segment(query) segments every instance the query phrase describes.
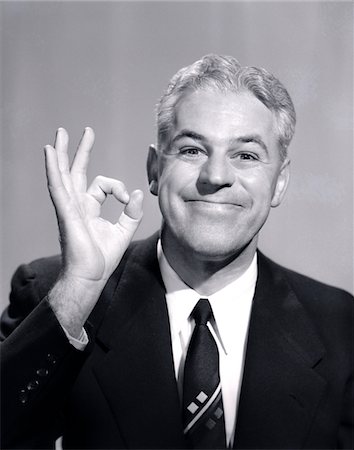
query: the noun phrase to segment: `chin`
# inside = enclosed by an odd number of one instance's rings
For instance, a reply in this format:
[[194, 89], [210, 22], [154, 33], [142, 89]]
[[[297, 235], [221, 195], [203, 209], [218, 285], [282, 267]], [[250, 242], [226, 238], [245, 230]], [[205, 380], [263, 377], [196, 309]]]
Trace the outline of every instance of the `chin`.
[[164, 236], [165, 242], [170, 244], [170, 248], [179, 253], [183, 252], [201, 260], [220, 261], [228, 259], [233, 259], [239, 255], [253, 242], [255, 237], [250, 229], [243, 229], [246, 227], [233, 227], [229, 224], [220, 226], [220, 222], [217, 226], [210, 224], [188, 224], [188, 226], [175, 227], [170, 227], [165, 223], [163, 223], [162, 233]]
[[223, 260], [227, 258], [233, 258], [242, 252], [247, 245], [247, 244], [237, 241], [224, 235], [205, 235], [202, 233], [197, 233], [199, 235], [184, 237], [185, 246], [189, 249], [187, 251], [193, 252], [193, 254], [201, 259], [208, 260]]

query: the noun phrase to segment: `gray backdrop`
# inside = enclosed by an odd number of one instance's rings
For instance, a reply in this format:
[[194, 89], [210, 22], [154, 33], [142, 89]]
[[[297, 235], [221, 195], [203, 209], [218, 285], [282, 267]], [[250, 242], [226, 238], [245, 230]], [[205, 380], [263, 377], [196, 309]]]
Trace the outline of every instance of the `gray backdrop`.
[[[292, 181], [284, 203], [272, 212], [261, 238], [260, 248], [278, 262], [323, 281], [353, 291], [353, 204], [352, 111], [353, 85], [352, 2], [223, 2], [1, 2], [1, 89], [2, 93], [1, 150], [2, 167], [1, 294], [2, 304], [6, 305], [11, 275], [19, 263], [55, 253], [59, 250], [55, 217], [46, 189], [42, 146], [53, 141], [56, 128], [62, 125], [68, 129], [74, 150], [84, 126], [91, 125], [96, 132], [97, 139], [90, 169], [90, 177], [100, 174], [124, 180], [130, 189], [138, 187], [145, 191], [145, 217], [136, 237], [146, 237], [159, 226], [160, 220], [156, 199], [149, 194], [145, 174], [145, 161], [148, 145], [155, 142], [154, 107], [168, 80], [176, 70], [211, 52], [230, 54], [238, 58], [243, 65], [263, 66], [280, 78], [292, 95], [298, 114], [297, 132], [290, 149], [292, 161]], [[111, 200], [104, 209], [106, 217], [113, 219], [120, 213], [116, 203]]]

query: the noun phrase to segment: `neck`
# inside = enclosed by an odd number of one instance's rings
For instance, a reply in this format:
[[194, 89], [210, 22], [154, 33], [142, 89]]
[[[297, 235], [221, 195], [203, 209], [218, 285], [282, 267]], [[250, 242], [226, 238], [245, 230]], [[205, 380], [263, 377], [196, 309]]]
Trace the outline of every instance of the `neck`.
[[248, 245], [232, 255], [213, 257], [195, 252], [193, 249], [187, 248], [171, 239], [166, 237], [162, 232], [161, 241], [164, 254], [172, 268], [184, 282], [186, 284], [203, 296], [210, 296], [241, 276], [247, 270], [251, 263], [255, 254], [257, 246], [257, 237], [254, 238]]

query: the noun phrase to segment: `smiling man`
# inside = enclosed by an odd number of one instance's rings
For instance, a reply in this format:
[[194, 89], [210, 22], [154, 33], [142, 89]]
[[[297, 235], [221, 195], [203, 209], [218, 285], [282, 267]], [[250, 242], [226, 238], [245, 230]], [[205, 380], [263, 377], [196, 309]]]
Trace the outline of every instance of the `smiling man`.
[[[208, 55], [174, 75], [158, 106], [158, 144], [149, 148], [147, 167], [151, 193], [158, 198], [163, 220], [160, 232], [146, 240], [130, 243], [142, 217], [142, 193], [134, 190], [130, 195], [121, 181], [98, 176], [87, 189], [86, 171], [94, 139], [93, 129], [86, 128], [70, 169], [68, 159], [68, 135], [64, 129], [58, 129], [54, 146], [45, 146], [46, 167], [49, 191], [56, 210], [62, 246], [62, 257], [44, 258], [19, 268], [13, 279], [11, 303], [2, 316], [3, 352], [3, 448], [49, 448], [61, 436], [63, 448], [238, 448], [242, 449], [353, 448], [353, 299], [349, 294], [276, 265], [257, 250], [258, 235], [271, 209], [281, 203], [289, 181], [289, 160], [286, 152], [295, 128], [295, 110], [287, 91], [275, 77], [263, 69], [242, 66], [232, 57]], [[116, 225], [100, 218], [101, 206], [109, 193], [126, 206]]]
[[258, 234], [268, 215], [270, 206], [278, 206], [285, 192], [289, 176], [288, 159], [281, 156], [273, 113], [251, 93], [242, 88], [237, 91], [222, 92], [212, 87], [208, 87], [183, 96], [175, 106], [175, 119], [166, 142], [161, 142], [157, 151], [151, 146], [148, 163], [149, 179], [153, 187], [152, 192], [157, 195], [163, 216], [162, 236], [164, 251], [173, 268], [189, 286], [200, 289], [206, 295], [211, 294], [245, 271], [255, 255]]

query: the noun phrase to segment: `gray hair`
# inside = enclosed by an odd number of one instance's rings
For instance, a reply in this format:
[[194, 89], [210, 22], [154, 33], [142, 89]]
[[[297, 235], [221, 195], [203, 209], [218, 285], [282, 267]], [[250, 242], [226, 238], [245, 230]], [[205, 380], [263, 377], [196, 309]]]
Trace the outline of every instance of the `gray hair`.
[[234, 57], [210, 54], [188, 66], [181, 69], [173, 76], [165, 92], [157, 105], [157, 122], [158, 144], [159, 148], [168, 143], [170, 130], [175, 118], [175, 108], [184, 93], [210, 88], [223, 92], [232, 92], [249, 91], [269, 109], [275, 116], [281, 156], [284, 160], [287, 155], [287, 149], [294, 134], [296, 119], [296, 115], [293, 103], [287, 91], [277, 78], [263, 68], [251, 67], [242, 67]]

